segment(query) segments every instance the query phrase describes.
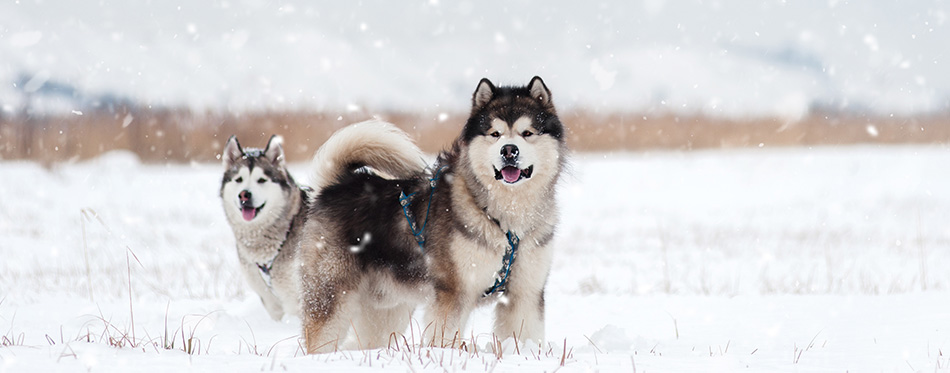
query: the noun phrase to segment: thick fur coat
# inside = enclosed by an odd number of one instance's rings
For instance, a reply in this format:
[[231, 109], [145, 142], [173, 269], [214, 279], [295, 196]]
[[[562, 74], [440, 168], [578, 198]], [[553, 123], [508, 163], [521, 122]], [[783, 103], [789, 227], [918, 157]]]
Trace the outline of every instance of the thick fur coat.
[[225, 169], [220, 191], [226, 217], [234, 233], [241, 270], [250, 287], [258, 294], [269, 315], [279, 321], [284, 314], [299, 315], [299, 290], [295, 259], [300, 236], [299, 232], [305, 222], [310, 200], [310, 190], [297, 184], [286, 167], [281, 137], [275, 136], [271, 138], [265, 149], [242, 149], [236, 137], [231, 136], [222, 157]]
[[[428, 276], [434, 288], [434, 297], [426, 307], [427, 338], [433, 345], [445, 345], [460, 338], [472, 310], [479, 304], [496, 301], [493, 333], [500, 339], [515, 337], [519, 340], [541, 342], [544, 338], [544, 290], [552, 260], [550, 245], [558, 219], [555, 186], [565, 165], [567, 151], [564, 141], [564, 131], [551, 100], [551, 93], [540, 78], [536, 77], [525, 87], [496, 87], [485, 78], [480, 82], [473, 96], [472, 112], [460, 136], [449, 150], [440, 155], [436, 167], [445, 171], [435, 195], [432, 211], [434, 224], [427, 244]], [[519, 239], [518, 250], [503, 294], [484, 294], [495, 283], [506, 252], [511, 246], [509, 234]]]
[[[472, 113], [458, 139], [440, 155], [434, 167], [425, 172], [418, 149], [401, 133], [387, 132], [375, 140], [366, 140], [367, 128], [350, 130], [357, 135], [344, 138], [334, 135], [315, 157], [315, 198], [300, 242], [302, 313], [307, 350], [312, 353], [351, 347], [385, 347], [392, 337], [406, 331], [413, 308], [425, 304], [424, 339], [432, 345], [447, 345], [459, 340], [471, 311], [479, 304], [497, 302], [494, 331], [497, 337], [541, 342], [544, 338], [544, 289], [553, 256], [550, 247], [558, 218], [554, 188], [565, 165], [564, 129], [551, 102], [551, 92], [537, 76], [524, 87], [497, 87], [483, 78], [473, 96]], [[512, 256], [510, 268], [501, 268], [508, 255]], [[517, 255], [510, 255], [513, 239], [517, 244]], [[501, 271], [508, 274], [500, 284]]]

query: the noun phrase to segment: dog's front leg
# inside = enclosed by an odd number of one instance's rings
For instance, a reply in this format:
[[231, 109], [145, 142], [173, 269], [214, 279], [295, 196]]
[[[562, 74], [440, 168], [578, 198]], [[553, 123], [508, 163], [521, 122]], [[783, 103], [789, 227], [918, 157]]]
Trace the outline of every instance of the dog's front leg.
[[509, 292], [501, 296], [495, 308], [494, 334], [499, 340], [503, 340], [514, 337], [519, 341], [524, 342], [531, 341], [539, 344], [544, 342], [544, 301], [543, 288], [523, 293]]
[[241, 267], [247, 281], [250, 286], [259, 296], [268, 315], [275, 321], [281, 321], [284, 311], [280, 301], [264, 281], [256, 265], [245, 263], [242, 260]]
[[495, 309], [494, 334], [501, 340], [513, 337], [522, 342], [531, 341], [539, 344], [544, 342], [544, 317], [545, 313], [544, 290], [547, 280], [551, 263], [550, 249], [544, 246], [528, 248], [515, 263], [512, 268], [512, 272], [506, 292], [501, 296]]
[[469, 314], [474, 307], [475, 296], [471, 294], [465, 294], [461, 289], [436, 285], [435, 293], [435, 301], [429, 303], [426, 309], [423, 328], [424, 342], [425, 346], [444, 347], [459, 346], [463, 338], [462, 332]]

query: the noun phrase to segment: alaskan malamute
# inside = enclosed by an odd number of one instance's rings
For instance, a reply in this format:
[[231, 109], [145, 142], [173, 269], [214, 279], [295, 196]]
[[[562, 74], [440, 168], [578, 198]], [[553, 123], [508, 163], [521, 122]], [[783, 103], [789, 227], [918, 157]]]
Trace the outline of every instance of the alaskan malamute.
[[357, 143], [321, 149], [316, 157], [317, 195], [300, 245], [304, 335], [309, 353], [336, 350], [352, 323], [362, 348], [384, 346], [392, 333], [404, 333], [415, 304], [425, 303], [424, 339], [433, 346], [444, 346], [460, 342], [469, 314], [479, 304], [497, 300], [494, 331], [498, 339], [544, 341], [544, 289], [552, 259], [550, 245], [558, 218], [554, 187], [566, 162], [564, 130], [551, 100], [551, 93], [539, 77], [534, 77], [526, 87], [497, 87], [485, 78], [480, 81], [474, 94], [471, 115], [451, 149], [442, 152], [431, 170], [400, 179], [392, 179], [366, 169], [366, 163], [354, 160], [352, 153], [396, 154], [407, 149], [393, 147], [394, 141], [382, 143], [353, 139]]

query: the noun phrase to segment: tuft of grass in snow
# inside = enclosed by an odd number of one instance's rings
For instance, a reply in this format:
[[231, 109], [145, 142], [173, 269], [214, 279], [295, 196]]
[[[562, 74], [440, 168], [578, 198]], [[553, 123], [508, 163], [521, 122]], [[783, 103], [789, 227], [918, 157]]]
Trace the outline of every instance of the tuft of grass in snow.
[[[25, 338], [25, 334], [22, 332], [18, 334], [13, 332], [13, 327], [16, 316], [15, 311], [10, 320], [10, 326], [8, 330], [2, 335], [0, 335], [0, 347], [21, 346], [23, 345]], [[0, 300], [0, 308], [6, 299], [5, 297]]]
[[792, 364], [798, 364], [801, 358], [803, 353], [814, 348], [815, 348], [815, 342], [817, 338], [821, 333], [820, 330], [809, 342], [804, 348], [799, 348], [796, 343], [793, 346], [793, 357]]
[[[195, 337], [196, 331], [200, 323], [206, 319], [211, 313], [203, 315], [187, 315], [182, 318], [178, 328], [169, 334], [167, 324], [167, 307], [164, 334], [162, 337], [162, 347], [166, 350], [174, 350], [179, 337], [181, 342], [179, 348], [184, 352], [190, 355], [200, 354], [203, 346], [206, 353], [209, 350], [214, 337], [210, 338], [206, 344], [203, 344], [201, 340]], [[193, 317], [198, 317], [198, 321], [193, 324], [186, 334], [185, 318], [190, 316]]]

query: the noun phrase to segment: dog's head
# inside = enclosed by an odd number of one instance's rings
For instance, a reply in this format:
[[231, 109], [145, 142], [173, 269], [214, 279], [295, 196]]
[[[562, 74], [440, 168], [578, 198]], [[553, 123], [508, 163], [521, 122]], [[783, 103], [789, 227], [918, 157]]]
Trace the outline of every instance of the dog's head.
[[281, 136], [273, 135], [264, 150], [254, 148], [242, 149], [236, 137], [232, 136], [228, 141], [222, 156], [225, 170], [220, 191], [227, 217], [232, 224], [264, 224], [272, 222], [284, 212], [297, 188], [286, 167]]
[[491, 190], [497, 187], [514, 190], [548, 188], [560, 173], [564, 160], [564, 129], [557, 115], [551, 99], [551, 93], [540, 77], [534, 77], [526, 87], [497, 87], [486, 78], [480, 81], [473, 96], [472, 113], [463, 131], [461, 140], [467, 147], [466, 158], [472, 171], [479, 182]]

